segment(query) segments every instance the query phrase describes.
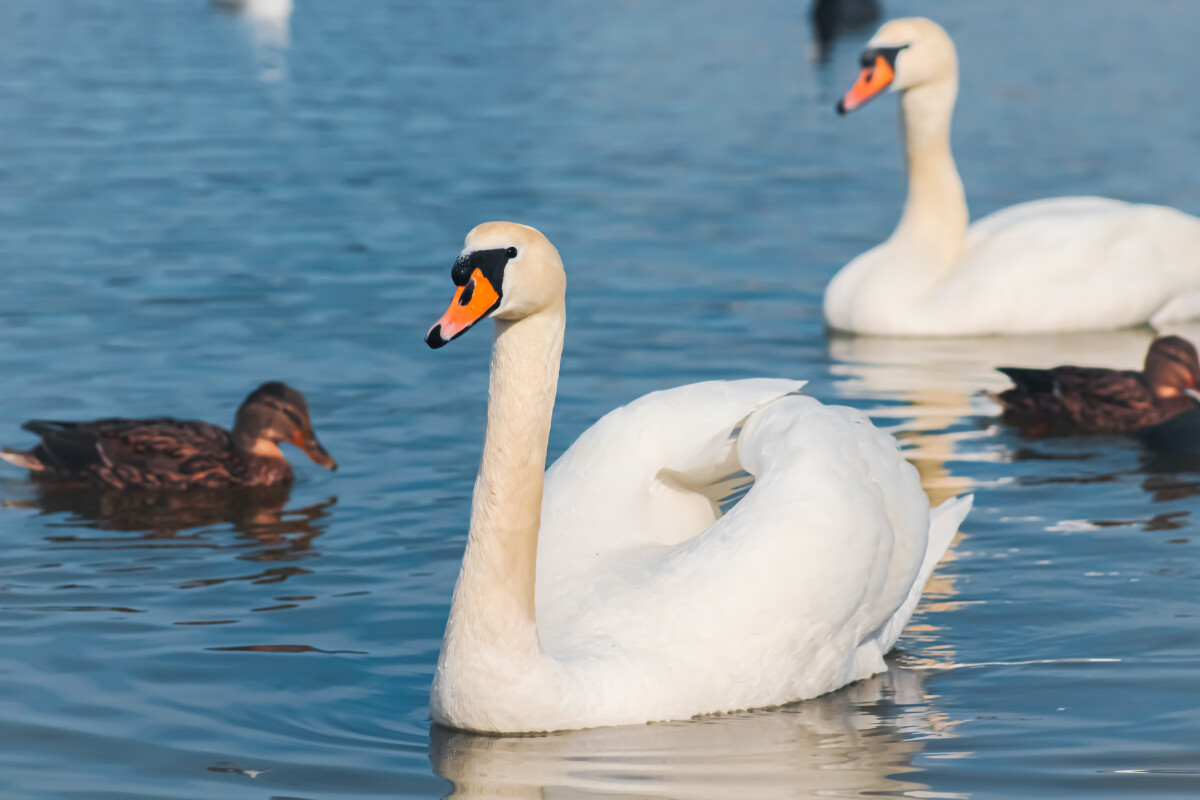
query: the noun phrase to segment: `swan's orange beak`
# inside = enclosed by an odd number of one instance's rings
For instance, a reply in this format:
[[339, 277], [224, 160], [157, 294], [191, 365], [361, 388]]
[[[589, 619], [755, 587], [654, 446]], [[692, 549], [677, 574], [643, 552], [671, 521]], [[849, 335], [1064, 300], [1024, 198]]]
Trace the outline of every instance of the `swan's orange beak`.
[[880, 54], [876, 56], [874, 64], [864, 67], [855, 85], [838, 101], [837, 110], [839, 114], [845, 114], [862, 106], [881, 93], [891, 84], [895, 76], [895, 72], [892, 65], [884, 55]]
[[500, 295], [496, 288], [477, 267], [471, 274], [467, 282], [457, 288], [452, 301], [447, 311], [432, 327], [425, 338], [426, 343], [433, 349], [439, 348], [461, 335], [498, 306], [500, 301]]

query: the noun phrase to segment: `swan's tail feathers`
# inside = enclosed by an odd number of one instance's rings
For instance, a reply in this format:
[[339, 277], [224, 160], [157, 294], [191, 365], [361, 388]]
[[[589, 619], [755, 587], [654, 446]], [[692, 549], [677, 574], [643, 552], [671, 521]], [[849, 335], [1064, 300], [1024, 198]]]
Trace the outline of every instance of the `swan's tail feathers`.
[[1200, 291], [1191, 291], [1176, 296], [1163, 305], [1150, 319], [1151, 326], [1159, 328], [1172, 323], [1197, 321], [1200, 317]]
[[965, 495], [947, 500], [931, 511], [929, 531], [925, 556], [907, 597], [903, 604], [882, 628], [878, 638], [881, 648], [880, 652], [885, 653], [893, 647], [918, 604], [927, 582], [935, 567], [945, 553], [973, 505], [973, 495]]
[[915, 591], [918, 597], [937, 563], [941, 560], [973, 505], [974, 495], [965, 495], [959, 497], [948, 499], [931, 511], [931, 519], [929, 537], [926, 554], [914, 586]]
[[45, 465], [30, 451], [17, 450], [12, 448], [5, 447], [0, 449], [0, 458], [21, 467], [37, 472], [46, 470]]

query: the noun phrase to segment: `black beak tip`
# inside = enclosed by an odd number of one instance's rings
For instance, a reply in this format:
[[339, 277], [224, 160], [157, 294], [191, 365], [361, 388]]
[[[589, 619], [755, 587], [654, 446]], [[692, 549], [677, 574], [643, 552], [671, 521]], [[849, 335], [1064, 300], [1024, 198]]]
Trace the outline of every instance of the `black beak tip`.
[[839, 115], [846, 115], [847, 111], [844, 104], [844, 99], [839, 99], [836, 104], [836, 110]]
[[432, 349], [439, 349], [449, 342], [442, 336], [440, 324], [433, 327], [427, 334], [425, 338], [425, 343]]
[[331, 459], [330, 463], [327, 468], [332, 472], [336, 472], [338, 470], [338, 466], [337, 462]]

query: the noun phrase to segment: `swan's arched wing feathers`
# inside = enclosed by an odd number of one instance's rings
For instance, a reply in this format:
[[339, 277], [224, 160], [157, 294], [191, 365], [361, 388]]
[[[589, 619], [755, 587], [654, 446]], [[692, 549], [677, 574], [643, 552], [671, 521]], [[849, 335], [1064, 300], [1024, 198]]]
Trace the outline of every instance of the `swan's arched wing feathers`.
[[[894, 438], [876, 429], [862, 411], [840, 406], [826, 406], [810, 398], [796, 397], [777, 402], [752, 418], [739, 440], [739, 461], [757, 478], [755, 486], [729, 517], [740, 510], [751, 517], [753, 530], [773, 525], [777, 537], [797, 540], [805, 550], [817, 548], [824, 554], [794, 568], [815, 586], [826, 586], [822, 600], [813, 599], [830, 625], [859, 615], [869, 631], [889, 620], [907, 596], [927, 548], [929, 509], [915, 469], [902, 456]], [[837, 610], [839, 597], [846, 602], [842, 611]], [[803, 514], [791, 507], [803, 502]]]
[[1152, 320], [1187, 319], [1200, 314], [1200, 302], [1174, 299], [1200, 290], [1200, 275], [1193, 257], [1200, 245], [1200, 221], [1169, 207], [1129, 203], [1093, 197], [1068, 197], [1042, 200], [1010, 207], [975, 222], [968, 229], [963, 255], [945, 276], [919, 303], [921, 313], [935, 317], [946, 332], [983, 333], [1014, 333], [1124, 327]]
[[591, 560], [639, 546], [663, 546], [678, 542], [708, 527], [718, 515], [710, 498], [694, 490], [737, 470], [733, 433], [754, 410], [803, 387], [804, 381], [776, 379], [753, 379], [698, 383], [648, 394], [605, 415], [582, 435], [547, 471], [539, 543], [539, 574], [561, 577], [591, 568], [578, 554], [586, 553]]
[[[894, 439], [875, 428], [861, 411], [824, 405], [805, 396], [784, 396], [751, 414], [737, 437], [737, 460], [757, 479], [745, 499], [700, 534], [673, 545], [645, 545], [610, 551], [597, 560], [564, 537], [554, 560], [538, 564], [538, 626], [547, 650], [568, 661], [619, 671], [625, 678], [652, 673], [679, 674], [669, 694], [683, 703], [712, 702], [714, 707], [742, 707], [813, 696], [884, 669], [882, 633], [899, 633], [920, 594], [919, 588], [949, 541], [969, 503], [950, 504], [943, 524], [931, 532], [929, 509], [915, 469], [905, 461]], [[572, 580], [561, 582], [542, 568], [571, 570]], [[701, 661], [709, 666], [702, 676], [686, 667]]]

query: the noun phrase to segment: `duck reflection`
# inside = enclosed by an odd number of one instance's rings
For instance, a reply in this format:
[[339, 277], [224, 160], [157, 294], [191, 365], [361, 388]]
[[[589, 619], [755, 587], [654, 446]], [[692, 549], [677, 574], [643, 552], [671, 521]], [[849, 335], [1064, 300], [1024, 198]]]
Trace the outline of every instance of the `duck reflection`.
[[436, 773], [453, 783], [451, 798], [579, 796], [703, 798], [839, 796], [917, 792], [927, 787], [894, 776], [916, 770], [911, 761], [929, 738], [952, 736], [952, 724], [939, 719], [923, 686], [921, 672], [893, 666], [890, 671], [813, 700], [768, 711], [734, 713], [679, 722], [591, 729], [544, 735], [499, 737], [452, 731], [436, 726], [431, 731], [430, 758]]
[[319, 555], [312, 547], [314, 540], [324, 532], [324, 521], [337, 501], [336, 496], [302, 508], [284, 509], [291, 492], [286, 486], [243, 489], [169, 491], [88, 489], [62, 487], [49, 484], [33, 484], [33, 498], [5, 500], [5, 507], [38, 509], [42, 515], [63, 515], [64, 519], [47, 527], [60, 530], [77, 528], [137, 534], [141, 536], [108, 537], [66, 532], [47, 537], [51, 542], [89, 547], [202, 546], [217, 547], [204, 529], [229, 524], [240, 536], [239, 546], [251, 549], [241, 559], [262, 562], [293, 560]]

